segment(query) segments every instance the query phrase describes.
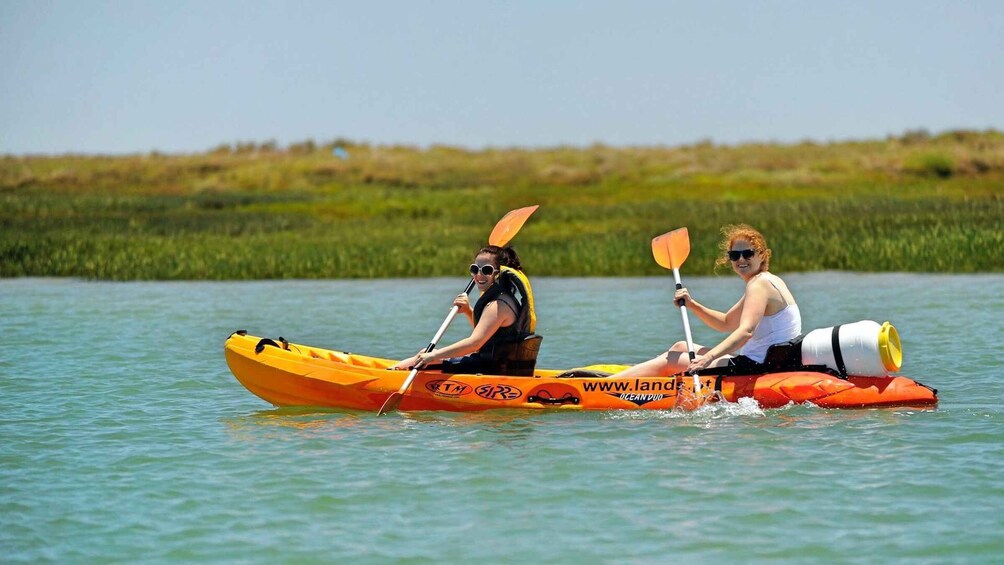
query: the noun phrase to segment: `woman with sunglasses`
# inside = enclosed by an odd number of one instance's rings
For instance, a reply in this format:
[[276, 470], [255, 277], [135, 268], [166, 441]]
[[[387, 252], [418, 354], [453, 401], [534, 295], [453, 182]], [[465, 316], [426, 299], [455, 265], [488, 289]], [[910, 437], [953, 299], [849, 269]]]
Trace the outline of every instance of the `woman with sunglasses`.
[[522, 273], [519, 258], [513, 248], [490, 245], [479, 250], [469, 271], [481, 295], [472, 308], [467, 293], [459, 294], [453, 303], [467, 317], [473, 328], [471, 335], [452, 344], [415, 355], [396, 364], [392, 369], [411, 369], [415, 367], [441, 370], [447, 373], [472, 373], [517, 375], [532, 374], [541, 337], [533, 335], [535, 323], [532, 295], [529, 282]]
[[693, 299], [688, 289], [682, 288], [676, 291], [674, 301], [683, 300], [687, 308], [711, 328], [729, 335], [713, 348], [694, 344], [696, 358], [690, 362], [687, 343], [683, 341], [677, 342], [663, 355], [630, 368], [613, 376], [617, 377], [668, 376], [685, 371], [690, 373], [709, 367], [732, 366], [744, 369], [754, 369], [762, 365], [771, 346], [785, 343], [801, 335], [801, 315], [793, 296], [782, 279], [768, 271], [771, 254], [761, 233], [746, 224], [725, 226], [722, 231], [724, 237], [720, 245], [723, 253], [716, 261], [716, 267], [731, 263], [732, 270], [745, 281], [745, 293], [726, 313], [714, 310]]

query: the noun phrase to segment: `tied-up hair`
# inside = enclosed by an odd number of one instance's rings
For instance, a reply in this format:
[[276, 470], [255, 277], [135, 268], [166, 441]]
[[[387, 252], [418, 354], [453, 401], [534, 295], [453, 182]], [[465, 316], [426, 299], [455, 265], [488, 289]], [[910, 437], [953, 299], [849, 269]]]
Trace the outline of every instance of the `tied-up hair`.
[[475, 254], [475, 259], [478, 255], [485, 254], [489, 254], [494, 257], [499, 266], [506, 266], [521, 271], [523, 270], [521, 266], [519, 258], [515, 250], [510, 246], [502, 247], [493, 245], [489, 245], [482, 248]]
[[761, 272], [769, 270], [769, 263], [771, 256], [771, 251], [767, 246], [764, 236], [759, 231], [747, 224], [731, 224], [723, 227], [721, 232], [724, 236], [718, 247], [723, 251], [716, 260], [715, 265], [716, 271], [720, 266], [730, 265], [731, 262], [728, 257], [728, 253], [736, 240], [743, 239], [749, 242], [752, 248], [761, 257], [762, 261], [760, 270]]

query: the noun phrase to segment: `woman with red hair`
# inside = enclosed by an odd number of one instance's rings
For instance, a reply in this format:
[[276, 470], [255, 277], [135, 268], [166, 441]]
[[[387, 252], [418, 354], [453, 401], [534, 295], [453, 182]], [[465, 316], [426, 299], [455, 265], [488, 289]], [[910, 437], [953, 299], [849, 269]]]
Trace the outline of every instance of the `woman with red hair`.
[[761, 232], [745, 224], [725, 226], [722, 230], [724, 237], [720, 245], [723, 252], [716, 261], [716, 266], [731, 264], [732, 270], [745, 281], [745, 293], [726, 313], [712, 309], [694, 299], [687, 288], [677, 290], [673, 301], [683, 300], [686, 307], [710, 327], [728, 335], [715, 347], [706, 347], [695, 344], [696, 359], [690, 361], [687, 343], [683, 341], [677, 342], [664, 354], [619, 373], [613, 377], [670, 376], [684, 371], [691, 373], [708, 367], [729, 366], [753, 369], [764, 363], [769, 347], [796, 339], [801, 333], [801, 317], [795, 299], [782, 279], [768, 271], [771, 253]]

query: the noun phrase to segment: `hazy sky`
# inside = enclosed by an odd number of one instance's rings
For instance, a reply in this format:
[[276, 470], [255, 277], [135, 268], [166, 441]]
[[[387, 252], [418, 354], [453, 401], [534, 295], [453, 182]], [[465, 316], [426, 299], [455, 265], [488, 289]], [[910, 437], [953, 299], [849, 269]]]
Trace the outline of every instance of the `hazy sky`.
[[390, 1], [269, 2], [214, 0], [124, 0], [118, 1], [0, 0], [0, 153], [109, 153], [202, 151], [223, 143], [275, 140], [282, 145], [311, 138], [321, 142], [339, 137], [378, 144], [509, 146], [682, 144], [708, 139], [721, 143], [874, 138], [920, 128], [936, 132], [955, 128], [1004, 129], [1004, 1], [899, 0], [785, 1]]

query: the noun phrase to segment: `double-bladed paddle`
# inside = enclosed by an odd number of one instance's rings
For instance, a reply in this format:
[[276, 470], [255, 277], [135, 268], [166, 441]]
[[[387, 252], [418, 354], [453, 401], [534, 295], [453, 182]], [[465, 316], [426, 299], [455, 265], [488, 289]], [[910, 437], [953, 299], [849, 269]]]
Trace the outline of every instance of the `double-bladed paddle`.
[[[529, 217], [539, 207], [535, 205], [510, 211], [496, 224], [489, 237], [489, 245], [504, 247], [518, 232]], [[416, 366], [410, 372], [398, 391], [391, 394], [380, 409], [377, 415], [383, 415], [397, 408], [421, 367]], [[432, 351], [447, 329], [460, 309], [454, 305], [424, 352], [427, 353]], [[469, 294], [475, 286], [473, 275], [464, 291], [465, 294]]]
[[[679, 269], [689, 255], [690, 249], [689, 231], [684, 227], [666, 233], [656, 237], [652, 241], [652, 249], [655, 260], [661, 266], [667, 269], [672, 269], [677, 289], [683, 288], [680, 276]], [[696, 357], [687, 310], [684, 299], [677, 300], [682, 316], [685, 335], [688, 347], [689, 358], [692, 362]], [[700, 394], [700, 385], [698, 376], [693, 374], [695, 394]]]

